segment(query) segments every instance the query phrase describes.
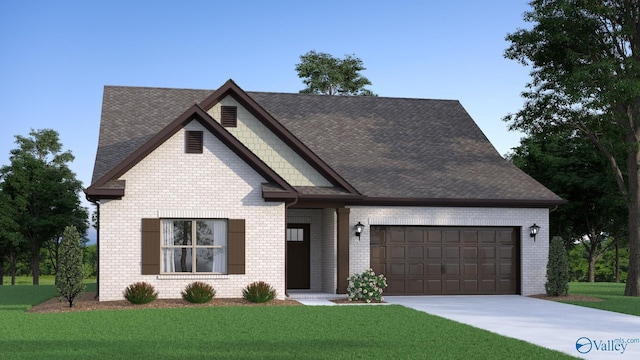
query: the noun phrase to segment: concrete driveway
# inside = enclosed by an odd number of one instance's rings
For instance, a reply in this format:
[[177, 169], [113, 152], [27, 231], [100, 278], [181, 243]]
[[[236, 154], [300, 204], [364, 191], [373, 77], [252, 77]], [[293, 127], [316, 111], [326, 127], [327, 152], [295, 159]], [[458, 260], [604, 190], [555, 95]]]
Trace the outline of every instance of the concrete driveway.
[[640, 359], [640, 317], [599, 310], [515, 295], [496, 296], [385, 296], [385, 301], [391, 304], [397, 304], [493, 332], [505, 336], [522, 340], [551, 349], [557, 350], [573, 356], [589, 359]]

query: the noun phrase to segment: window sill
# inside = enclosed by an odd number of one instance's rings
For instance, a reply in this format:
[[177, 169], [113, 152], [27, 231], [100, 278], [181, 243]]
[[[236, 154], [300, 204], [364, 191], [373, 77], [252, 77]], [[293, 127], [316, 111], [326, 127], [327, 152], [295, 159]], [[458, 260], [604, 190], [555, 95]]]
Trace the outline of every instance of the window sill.
[[230, 277], [226, 274], [163, 274], [161, 275], [157, 275], [157, 280], [212, 280], [227, 279]]

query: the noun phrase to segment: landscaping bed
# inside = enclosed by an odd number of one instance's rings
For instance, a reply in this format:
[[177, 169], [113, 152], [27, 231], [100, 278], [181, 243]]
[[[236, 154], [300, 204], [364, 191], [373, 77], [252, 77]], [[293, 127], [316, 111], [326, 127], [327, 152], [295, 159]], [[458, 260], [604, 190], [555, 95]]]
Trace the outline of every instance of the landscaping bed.
[[158, 299], [149, 303], [141, 305], [135, 305], [126, 300], [110, 301], [106, 301], [100, 302], [95, 299], [95, 292], [86, 292], [81, 300], [77, 301], [75, 305], [70, 308], [67, 301], [61, 301], [57, 298], [53, 298], [30, 308], [27, 312], [41, 313], [80, 311], [99, 310], [134, 309], [184, 308], [189, 307], [233, 306], [298, 306], [302, 304], [294, 300], [274, 300], [264, 303], [253, 303], [241, 298], [215, 298], [208, 303], [200, 304], [191, 303], [182, 299]]

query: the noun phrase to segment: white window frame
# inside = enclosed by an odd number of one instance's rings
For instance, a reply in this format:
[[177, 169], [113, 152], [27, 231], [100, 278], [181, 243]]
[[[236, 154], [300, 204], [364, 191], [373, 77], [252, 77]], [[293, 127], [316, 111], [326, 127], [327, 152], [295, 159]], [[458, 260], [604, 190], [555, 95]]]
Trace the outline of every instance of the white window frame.
[[[161, 218], [161, 227], [162, 229], [160, 239], [160, 264], [161, 270], [160, 274], [167, 275], [208, 275], [212, 274], [217, 275], [226, 275], [228, 271], [228, 250], [229, 230], [228, 219], [214, 218]], [[225, 222], [225, 234], [224, 245], [198, 245], [196, 237], [197, 231], [197, 221], [214, 221], [216, 220]], [[166, 222], [173, 222], [176, 221], [191, 221], [191, 244], [186, 246], [182, 245], [165, 245], [165, 233], [164, 228]], [[197, 272], [197, 249], [224, 249], [224, 272], [214, 272], [212, 268], [212, 272]], [[184, 248], [191, 249], [191, 271], [165, 271], [166, 267], [165, 262], [165, 249], [182, 249]]]

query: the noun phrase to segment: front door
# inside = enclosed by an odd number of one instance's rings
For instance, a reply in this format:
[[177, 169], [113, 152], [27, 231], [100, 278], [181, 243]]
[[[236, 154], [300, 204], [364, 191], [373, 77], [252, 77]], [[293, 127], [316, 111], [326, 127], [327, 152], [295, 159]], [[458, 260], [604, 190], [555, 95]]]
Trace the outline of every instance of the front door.
[[292, 289], [310, 289], [310, 243], [309, 239], [310, 228], [310, 224], [288, 224], [286, 236], [287, 246], [287, 288]]

